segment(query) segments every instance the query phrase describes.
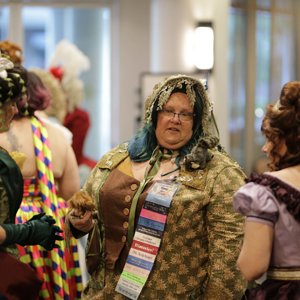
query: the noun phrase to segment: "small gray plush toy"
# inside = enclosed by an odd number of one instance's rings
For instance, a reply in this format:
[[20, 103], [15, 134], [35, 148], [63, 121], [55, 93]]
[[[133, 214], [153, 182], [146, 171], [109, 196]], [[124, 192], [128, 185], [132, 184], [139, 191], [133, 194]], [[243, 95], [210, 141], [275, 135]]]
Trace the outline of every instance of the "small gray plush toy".
[[200, 169], [204, 169], [208, 161], [212, 160], [212, 155], [208, 149], [212, 149], [212, 148], [216, 147], [219, 142], [219, 138], [215, 136], [209, 135], [211, 136], [201, 137], [198, 142], [193, 148], [191, 152], [187, 155], [186, 155], [184, 163], [185, 163], [187, 169], [190, 170]]

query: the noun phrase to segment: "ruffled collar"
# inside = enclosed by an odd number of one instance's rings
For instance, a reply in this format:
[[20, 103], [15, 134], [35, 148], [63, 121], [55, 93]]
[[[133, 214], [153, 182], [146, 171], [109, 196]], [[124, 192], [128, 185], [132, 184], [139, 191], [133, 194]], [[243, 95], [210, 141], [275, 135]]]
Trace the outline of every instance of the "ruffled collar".
[[277, 200], [285, 203], [288, 211], [300, 223], [300, 191], [296, 189], [287, 183], [283, 181], [278, 178], [268, 174], [257, 174], [253, 173], [245, 182], [253, 182], [264, 186], [268, 186], [272, 191]]

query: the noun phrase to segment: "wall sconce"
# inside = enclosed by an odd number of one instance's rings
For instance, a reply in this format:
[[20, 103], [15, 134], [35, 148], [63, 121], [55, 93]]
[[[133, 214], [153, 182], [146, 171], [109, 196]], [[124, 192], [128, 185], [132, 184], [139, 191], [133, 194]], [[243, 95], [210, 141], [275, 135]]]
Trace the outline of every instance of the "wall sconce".
[[198, 70], [211, 71], [214, 65], [214, 32], [212, 22], [199, 22], [196, 27], [194, 31], [194, 64]]

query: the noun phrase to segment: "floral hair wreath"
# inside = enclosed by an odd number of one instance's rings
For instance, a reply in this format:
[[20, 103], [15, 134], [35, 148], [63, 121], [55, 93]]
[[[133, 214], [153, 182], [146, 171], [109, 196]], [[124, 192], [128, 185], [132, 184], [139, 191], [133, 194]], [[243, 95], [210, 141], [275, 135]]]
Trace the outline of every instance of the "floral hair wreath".
[[[3, 54], [0, 50], [0, 78], [8, 83], [9, 90], [3, 102], [2, 99], [3, 96], [0, 91], [0, 107], [6, 102], [11, 101], [13, 98], [13, 88], [14, 84], [13, 80], [9, 77], [8, 78], [8, 74], [7, 70], [11, 70], [14, 68], [14, 64], [7, 55]], [[19, 81], [22, 86], [22, 93], [25, 93], [26, 89], [24, 80], [21, 77], [19, 73], [13, 72], [15, 73], [12, 73], [15, 78], [18, 78]]]
[[0, 52], [0, 77], [4, 79], [7, 78], [7, 72], [6, 70], [12, 69], [14, 66], [13, 62], [11, 60], [10, 61], [8, 56]]

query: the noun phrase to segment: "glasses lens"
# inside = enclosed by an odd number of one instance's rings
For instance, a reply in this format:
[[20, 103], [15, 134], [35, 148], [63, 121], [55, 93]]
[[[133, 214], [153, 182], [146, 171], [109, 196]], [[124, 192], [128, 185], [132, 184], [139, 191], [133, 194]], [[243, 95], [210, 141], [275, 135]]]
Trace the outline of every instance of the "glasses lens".
[[191, 121], [193, 118], [193, 114], [189, 113], [181, 113], [183, 114], [179, 114], [180, 120], [185, 121]]
[[166, 117], [170, 119], [175, 118], [177, 115], [178, 117], [181, 121], [191, 121], [193, 118], [193, 114], [191, 113], [176, 113], [172, 111], [166, 110], [161, 110], [161, 111], [165, 117]]

